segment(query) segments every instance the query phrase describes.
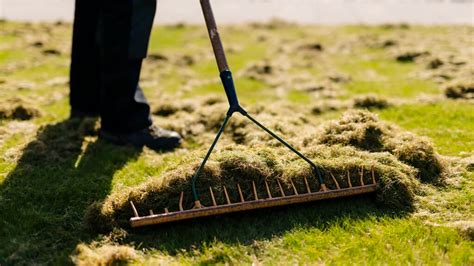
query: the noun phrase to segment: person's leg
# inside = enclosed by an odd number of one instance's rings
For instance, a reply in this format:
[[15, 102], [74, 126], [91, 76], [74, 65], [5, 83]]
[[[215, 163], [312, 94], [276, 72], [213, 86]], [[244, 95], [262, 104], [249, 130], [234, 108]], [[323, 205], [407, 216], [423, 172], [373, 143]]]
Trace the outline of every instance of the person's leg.
[[99, 50], [97, 40], [97, 36], [99, 13], [99, 6], [96, 1], [82, 0], [76, 0], [75, 5], [75, 13], [73, 31], [72, 51], [70, 75], [70, 95], [71, 115], [99, 115], [99, 110], [100, 88], [101, 84], [100, 77]]
[[119, 133], [130, 133], [147, 128], [152, 124], [150, 116], [150, 108], [139, 85], [139, 81], [142, 61], [146, 54], [156, 6], [156, 0], [104, 0], [104, 5], [101, 12], [100, 31], [99, 37], [101, 48], [102, 79], [100, 112], [102, 120], [102, 128], [108, 132]]
[[173, 149], [181, 144], [181, 138], [179, 134], [172, 131], [168, 131], [152, 125], [150, 114], [150, 108], [139, 85], [139, 81], [142, 62], [146, 55], [156, 6], [156, 0], [103, 0], [105, 5], [101, 8], [99, 41], [101, 49], [101, 77], [102, 81], [100, 110], [102, 127], [99, 133], [99, 137], [117, 144], [130, 144], [141, 147], [145, 146], [157, 150]]

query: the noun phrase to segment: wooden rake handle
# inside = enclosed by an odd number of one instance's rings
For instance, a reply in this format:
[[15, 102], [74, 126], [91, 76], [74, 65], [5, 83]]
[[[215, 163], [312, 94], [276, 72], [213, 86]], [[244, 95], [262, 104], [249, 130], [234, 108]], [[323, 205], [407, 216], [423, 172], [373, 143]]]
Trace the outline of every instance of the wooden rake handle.
[[229, 70], [229, 68], [225, 53], [219, 33], [210, 2], [210, 0], [200, 0], [201, 5], [205, 20], [209, 35], [212, 45], [220, 74], [224, 71]]

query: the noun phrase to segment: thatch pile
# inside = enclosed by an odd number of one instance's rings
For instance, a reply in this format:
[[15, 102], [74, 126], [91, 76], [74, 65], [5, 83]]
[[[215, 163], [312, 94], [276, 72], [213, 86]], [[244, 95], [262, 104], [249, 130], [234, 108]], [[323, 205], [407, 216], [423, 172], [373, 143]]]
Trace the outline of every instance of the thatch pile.
[[392, 125], [389, 125], [379, 120], [376, 115], [366, 111], [347, 111], [340, 120], [330, 122], [324, 126], [322, 132], [315, 136], [313, 141], [317, 143], [331, 145], [347, 145], [371, 152], [388, 152], [394, 155], [401, 161], [415, 168], [418, 172], [417, 176], [422, 182], [439, 183], [443, 182], [443, 174], [445, 170], [445, 164], [438, 154], [436, 153], [432, 144], [428, 139], [403, 131]]
[[366, 95], [360, 96], [354, 99], [353, 105], [355, 108], [364, 109], [382, 109], [390, 107], [391, 105], [388, 101], [388, 100], [379, 96], [370, 94], [371, 95]]
[[128, 246], [120, 245], [112, 245], [108, 244], [98, 247], [94, 246], [90, 247], [84, 244], [79, 244], [76, 249], [76, 254], [72, 257], [73, 263], [80, 266], [93, 265], [103, 266], [112, 265], [125, 265], [138, 258], [138, 252], [133, 248]]
[[[290, 183], [291, 179], [300, 193], [306, 192], [306, 188], [303, 177], [307, 177], [312, 191], [317, 191], [320, 185], [309, 166], [284, 149], [260, 147], [249, 150], [242, 146], [231, 146], [216, 153], [209, 162], [198, 182], [198, 189], [201, 196], [201, 200], [204, 205], [211, 205], [212, 203], [208, 189], [213, 188], [218, 204], [225, 204], [223, 186], [227, 186], [232, 202], [240, 201], [236, 185], [240, 185], [247, 200], [253, 199], [252, 180], [257, 184], [259, 198], [267, 198], [264, 179], [270, 184], [272, 195], [276, 196], [280, 195], [277, 178], [282, 185], [286, 195], [292, 195], [293, 191]], [[393, 156], [387, 153], [372, 154], [349, 147], [330, 147], [322, 145], [310, 147], [305, 152], [320, 166], [327, 186], [331, 189], [335, 189], [337, 185], [332, 181], [331, 174], [336, 177], [341, 187], [348, 187], [347, 172], [351, 177], [352, 186], [360, 185], [360, 178], [361, 168], [365, 168], [364, 181], [367, 185], [372, 182], [371, 169], [373, 169], [378, 183], [377, 200], [382, 204], [395, 209], [411, 209], [417, 182], [414, 178], [415, 172], [412, 168], [400, 162]], [[133, 215], [129, 202], [133, 200], [142, 215], [151, 209], [161, 212], [165, 207], [172, 211], [178, 210], [179, 197], [181, 192], [185, 192], [184, 205], [186, 209], [192, 208], [194, 202], [191, 196], [190, 181], [198, 166], [199, 156], [193, 154], [175, 169], [165, 173], [159, 178], [154, 178], [138, 187], [115, 193], [110, 196], [104, 201], [93, 204], [89, 209], [86, 216], [86, 223], [94, 231], [105, 231], [110, 230], [114, 227], [127, 227], [129, 218]]]
[[0, 112], [0, 120], [29, 120], [41, 116], [41, 112], [38, 109], [31, 106], [27, 104], [17, 101], [12, 101], [14, 102], [7, 102], [1, 103]]
[[445, 88], [445, 93], [446, 97], [454, 99], [474, 99], [474, 82], [458, 82], [460, 81], [446, 85]]

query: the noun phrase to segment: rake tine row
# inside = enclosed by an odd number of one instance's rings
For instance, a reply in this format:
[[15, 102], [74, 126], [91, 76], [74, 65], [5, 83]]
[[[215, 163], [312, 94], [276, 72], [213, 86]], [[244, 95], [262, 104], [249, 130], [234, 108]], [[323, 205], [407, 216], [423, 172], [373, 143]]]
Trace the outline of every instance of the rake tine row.
[[[209, 187], [209, 191], [212, 202], [213, 207], [222, 206], [218, 205], [212, 187]], [[241, 186], [237, 182], [237, 188], [239, 195], [240, 199], [240, 203], [246, 203]], [[364, 181], [365, 171], [362, 166], [360, 173], [360, 187], [367, 186]], [[268, 197], [267, 199], [272, 199], [274, 198], [271, 193], [270, 187], [267, 180], [264, 180], [265, 187]], [[223, 190], [227, 205], [232, 205], [227, 188], [223, 185]], [[285, 198], [287, 196], [280, 181], [276, 179], [278, 187], [280, 191], [281, 197], [279, 198]], [[252, 181], [252, 188], [255, 200], [255, 201], [259, 201], [255, 181]], [[340, 191], [341, 187], [334, 175], [330, 171], [329, 173], [337, 189], [335, 189]], [[375, 172], [373, 165], [370, 170], [370, 174], [372, 181], [372, 185], [376, 185]], [[184, 197], [184, 192], [181, 192], [179, 202], [179, 210], [184, 211], [183, 205]], [[290, 183], [294, 193], [293, 197], [294, 196], [300, 195], [292, 179], [290, 179]], [[134, 216], [138, 218], [140, 217], [136, 208], [132, 200], [130, 202]], [[304, 180], [307, 191], [307, 194], [312, 194], [311, 187], [310, 189], [309, 183], [306, 177], [304, 177]], [[353, 188], [350, 177], [350, 172], [347, 170], [348, 188]], [[164, 214], [169, 214], [171, 213], [168, 208], [164, 208]], [[150, 216], [154, 216], [155, 214], [150, 208], [149, 212]], [[203, 207], [199, 205], [194, 207], [196, 210]]]

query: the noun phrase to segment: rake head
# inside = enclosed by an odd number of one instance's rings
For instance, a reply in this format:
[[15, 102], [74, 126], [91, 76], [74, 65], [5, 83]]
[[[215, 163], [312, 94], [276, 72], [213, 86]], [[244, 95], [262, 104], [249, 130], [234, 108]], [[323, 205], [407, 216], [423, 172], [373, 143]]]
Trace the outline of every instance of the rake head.
[[[140, 227], [192, 219], [202, 217], [212, 216], [231, 213], [281, 206], [309, 202], [373, 193], [376, 191], [377, 184], [374, 170], [366, 171], [361, 167], [358, 180], [354, 181], [351, 180], [351, 174], [349, 173], [343, 178], [347, 180], [347, 187], [341, 187], [334, 175], [330, 173], [331, 178], [335, 188], [331, 189], [327, 188], [325, 184], [318, 184], [320, 188], [318, 191], [312, 191], [307, 178], [304, 177], [305, 191], [298, 191], [292, 180], [290, 180], [291, 188], [290, 193], [284, 190], [281, 182], [277, 179], [276, 181], [279, 191], [277, 195], [271, 192], [269, 183], [266, 179], [263, 187], [258, 187], [252, 180], [252, 200], [247, 200], [241, 188], [241, 185], [237, 183], [235, 188], [238, 192], [240, 201], [232, 202], [229, 196], [228, 188], [224, 186], [223, 191], [227, 203], [219, 205], [216, 200], [213, 188], [209, 187], [209, 192], [212, 202], [212, 206], [203, 206], [200, 201], [195, 201], [194, 208], [185, 210], [183, 207], [184, 196], [184, 192], [181, 192], [179, 202], [179, 211], [170, 212], [166, 207], [163, 212], [155, 214], [153, 210], [149, 210], [149, 214], [141, 217], [132, 201], [130, 203], [135, 216], [130, 219], [131, 226], [135, 228]], [[263, 189], [267, 198], [259, 198], [258, 189]], [[372, 182], [366, 185], [363, 179], [368, 180], [366, 175], [370, 175], [369, 179]]]

